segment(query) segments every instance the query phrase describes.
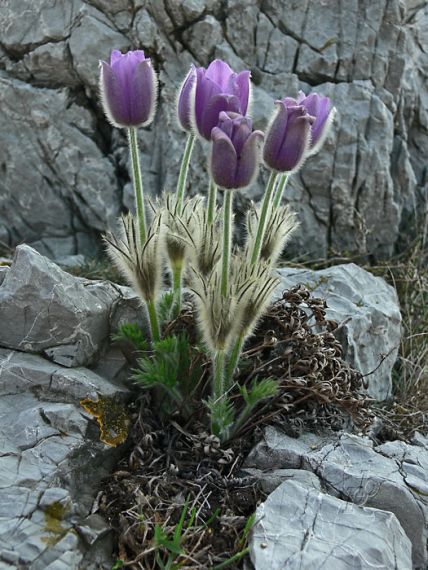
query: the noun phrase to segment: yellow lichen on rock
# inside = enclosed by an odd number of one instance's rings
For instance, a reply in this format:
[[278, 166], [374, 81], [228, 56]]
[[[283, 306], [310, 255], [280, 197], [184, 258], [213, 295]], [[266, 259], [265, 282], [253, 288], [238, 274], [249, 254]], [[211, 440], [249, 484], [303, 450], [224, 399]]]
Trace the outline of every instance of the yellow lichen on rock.
[[115, 447], [121, 444], [126, 440], [128, 433], [128, 418], [124, 404], [114, 399], [116, 398], [109, 396], [102, 396], [96, 401], [89, 399], [82, 399], [79, 404], [90, 414], [95, 417], [100, 429], [100, 440], [110, 446]]

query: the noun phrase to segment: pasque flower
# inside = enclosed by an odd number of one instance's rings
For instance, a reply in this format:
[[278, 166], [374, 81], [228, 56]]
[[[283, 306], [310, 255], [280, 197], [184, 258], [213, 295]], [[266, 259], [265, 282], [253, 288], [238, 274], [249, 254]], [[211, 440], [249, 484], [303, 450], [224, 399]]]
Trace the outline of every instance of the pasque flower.
[[[246, 70], [236, 74], [227, 63], [217, 59], [212, 62], [207, 69], [201, 67], [194, 70], [196, 77], [196, 87], [191, 105], [193, 122], [199, 135], [209, 141], [212, 129], [217, 125], [219, 116], [222, 111], [229, 111], [245, 115], [248, 108], [250, 92], [250, 72]], [[189, 91], [190, 73], [183, 86], [187, 88], [183, 94], [183, 110], [185, 107], [186, 95]]]
[[300, 105], [305, 108], [309, 115], [313, 116], [315, 119], [311, 126], [311, 139], [308, 156], [312, 155], [318, 152], [322, 145], [328, 132], [334, 117], [336, 110], [331, 104], [331, 100], [327, 97], [323, 97], [316, 93], [312, 93], [307, 96], [301, 90], [296, 101], [288, 97], [287, 101], [292, 102], [296, 105]]
[[150, 59], [146, 58], [143, 50], [134, 50], [123, 54], [118, 50], [113, 50], [111, 54], [110, 63], [101, 60], [100, 87], [101, 97], [105, 113], [114, 127], [134, 127], [145, 126], [151, 122], [154, 114], [157, 95], [157, 78]]
[[267, 130], [265, 143], [263, 151], [263, 157], [266, 164], [273, 170], [279, 172], [292, 172], [297, 170], [303, 163], [307, 155], [309, 149], [311, 137], [311, 125], [314, 121], [313, 117], [309, 115], [304, 106], [296, 104], [295, 100], [286, 97], [284, 100], [276, 100], [277, 109], [276, 113], [271, 120]]
[[212, 143], [210, 163], [210, 170], [212, 178], [216, 185], [224, 189], [236, 189], [248, 186], [257, 174], [260, 160], [259, 148], [263, 139], [263, 133], [259, 131], [253, 131], [251, 120], [237, 113], [229, 112], [221, 112], [218, 121], [218, 125], [212, 129]]

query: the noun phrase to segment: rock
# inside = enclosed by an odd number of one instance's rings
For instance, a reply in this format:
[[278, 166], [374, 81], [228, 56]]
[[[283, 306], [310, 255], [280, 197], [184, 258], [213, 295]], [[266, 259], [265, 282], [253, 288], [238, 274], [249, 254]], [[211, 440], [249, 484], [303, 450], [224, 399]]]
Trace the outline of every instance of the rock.
[[120, 295], [116, 287], [74, 277], [66, 273], [27, 245], [17, 247], [13, 263], [6, 276], [0, 289], [0, 346], [31, 352], [43, 353], [53, 361], [66, 366], [81, 366], [92, 362], [110, 334], [109, 321], [111, 307]]
[[28, 246], [24, 245], [17, 247], [12, 265], [6, 273], [0, 288], [0, 346], [22, 351], [43, 354], [52, 361], [67, 367], [85, 366], [89, 365], [111, 380], [129, 373], [125, 359], [118, 349], [110, 346], [110, 336], [125, 322], [138, 322], [143, 330], [148, 330], [148, 321], [139, 299], [131, 289], [108, 282], [92, 281], [70, 275]]
[[359, 506], [370, 507], [394, 513], [412, 544], [413, 568], [425, 568], [428, 560], [427, 546], [428, 530], [428, 485], [427, 481], [428, 463], [428, 450], [402, 442], [390, 442], [376, 447], [369, 439], [347, 434], [343, 434], [334, 441], [326, 444], [324, 439], [309, 434], [297, 439], [291, 438], [272, 428], [267, 428], [263, 440], [251, 452], [246, 462], [246, 468], [253, 468], [266, 471], [301, 468], [310, 471], [318, 476], [323, 487], [329, 494]]
[[[114, 421], [119, 422], [127, 392], [123, 386], [112, 384], [89, 370], [80, 368], [71, 370], [49, 362], [40, 356], [0, 349], [0, 545], [0, 568], [30, 568], [34, 570], [49, 568], [53, 570], [77, 570], [90, 545], [102, 539], [109, 528], [100, 520], [91, 526], [90, 512], [97, 487], [116, 462], [121, 451], [100, 441], [100, 434], [92, 417], [85, 413], [79, 402], [87, 398], [94, 401], [111, 402], [110, 415], [102, 415], [105, 433], [112, 433]], [[92, 527], [92, 540], [82, 538], [86, 534], [74, 531], [82, 526], [87, 534]], [[109, 553], [108, 545], [104, 545], [105, 555]]]
[[312, 488], [319, 491], [322, 489], [318, 477], [309, 471], [298, 469], [275, 469], [271, 471], [263, 471], [252, 468], [247, 468], [242, 470], [242, 476], [251, 476], [259, 481], [263, 492], [270, 494], [285, 481], [296, 481], [306, 488]]
[[368, 383], [367, 394], [378, 400], [383, 400], [391, 394], [391, 373], [397, 357], [401, 335], [401, 317], [397, 295], [394, 288], [386, 283], [383, 279], [375, 276], [354, 264], [340, 265], [317, 271], [287, 268], [278, 270], [282, 280], [278, 290], [282, 290], [300, 283], [308, 287], [312, 294], [325, 299], [328, 305], [327, 318], [337, 321], [339, 326], [335, 333], [342, 345], [344, 358], [356, 369], [366, 376]]
[[394, 514], [385, 511], [351, 504], [306, 486], [299, 482], [292, 480], [281, 484], [256, 511], [256, 522], [253, 528], [250, 541], [250, 556], [256, 570], [281, 570], [285, 568], [292, 570], [310, 570], [316, 568], [331, 568], [337, 570], [374, 567], [385, 570], [402, 570], [411, 568], [411, 544]]
[[[139, 131], [146, 189], [156, 195], [162, 187], [174, 188], [184, 142], [175, 121], [175, 93], [191, 62], [205, 67], [213, 57], [224, 57], [238, 70], [250, 68], [263, 105], [254, 102], [257, 127], [267, 125], [269, 99], [313, 90], [331, 96], [339, 114], [323, 149], [290, 179], [286, 197], [302, 220], [300, 230], [289, 247], [290, 255], [317, 257], [340, 251], [385, 256], [391, 255], [399, 236], [407, 237], [418, 222], [427, 189], [426, 160], [428, 149], [428, 98], [425, 87], [427, 69], [426, 36], [428, 8], [423, 1], [375, 0], [369, 4], [325, 2], [321, 11], [316, 1], [288, 3], [278, 0], [229, 1], [226, 11], [219, 0], [154, 1], [60, 0], [19, 1], [3, 0], [0, 18], [1, 41], [0, 52], [0, 129], [3, 134], [0, 155], [0, 238], [12, 246], [25, 241], [52, 258], [78, 254], [92, 255], [99, 245], [99, 233], [111, 226], [124, 203], [123, 189], [130, 180], [125, 134], [108, 126], [97, 99], [98, 60], [108, 58], [111, 49], [143, 48], [150, 54], [161, 78], [160, 105], [152, 128]], [[197, 145], [190, 173], [189, 189], [206, 190], [206, 151]], [[264, 184], [260, 182], [248, 191], [249, 198], [259, 198]], [[18, 16], [22, 26], [15, 25]]]

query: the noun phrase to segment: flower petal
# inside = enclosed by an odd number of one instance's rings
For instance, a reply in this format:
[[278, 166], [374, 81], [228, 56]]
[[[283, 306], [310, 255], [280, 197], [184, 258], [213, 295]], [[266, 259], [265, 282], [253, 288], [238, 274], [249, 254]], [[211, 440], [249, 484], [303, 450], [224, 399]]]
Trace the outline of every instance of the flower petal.
[[233, 93], [237, 96], [240, 102], [240, 111], [242, 115], [246, 115], [248, 109], [250, 93], [250, 78], [251, 74], [250, 71], [246, 70], [241, 72], [234, 78], [234, 82], [235, 86]]
[[184, 130], [189, 132], [192, 130], [191, 115], [193, 107], [194, 94], [194, 90], [196, 83], [196, 72], [195, 67], [192, 65], [179, 91], [177, 106], [177, 114], [180, 125]]
[[227, 88], [229, 84], [229, 78], [234, 72], [227, 63], [219, 59], [216, 59], [209, 65], [206, 71], [206, 78], [210, 79], [219, 86], [222, 92], [228, 92]]
[[234, 183], [236, 175], [237, 165], [237, 157], [236, 152], [232, 143], [228, 136], [218, 127], [213, 127], [211, 136], [212, 142], [211, 150], [210, 167], [211, 175], [215, 183], [220, 187], [226, 189], [231, 189], [235, 187]]
[[258, 173], [261, 153], [261, 147], [264, 136], [263, 132], [259, 131], [254, 131], [247, 139], [243, 147], [240, 155], [238, 161], [237, 169], [235, 177], [235, 188], [242, 188], [250, 185], [254, 180]]
[[210, 140], [211, 136], [211, 132], [214, 127], [217, 126], [219, 120], [219, 116], [222, 111], [226, 111], [239, 112], [239, 101], [236, 96], [232, 95], [221, 94], [210, 97], [208, 102], [204, 108], [200, 123], [198, 127], [199, 132], [205, 139]]

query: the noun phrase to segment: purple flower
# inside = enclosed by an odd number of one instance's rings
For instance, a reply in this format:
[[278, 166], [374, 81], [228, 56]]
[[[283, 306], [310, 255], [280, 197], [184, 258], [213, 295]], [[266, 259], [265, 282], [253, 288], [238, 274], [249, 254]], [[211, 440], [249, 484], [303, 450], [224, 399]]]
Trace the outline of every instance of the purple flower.
[[100, 86], [101, 98], [105, 113], [114, 127], [134, 127], [145, 126], [151, 122], [154, 114], [157, 95], [157, 78], [150, 59], [146, 58], [142, 50], [129, 51], [125, 54], [113, 49], [109, 64], [101, 60]]
[[331, 105], [331, 100], [327, 97], [322, 97], [316, 93], [312, 93], [307, 96], [301, 90], [295, 104], [304, 106], [309, 115], [313, 116], [315, 120], [311, 127], [311, 142], [308, 156], [315, 154], [321, 148], [332, 122], [336, 110]]
[[215, 184], [224, 189], [236, 189], [245, 187], [251, 184], [257, 174], [260, 160], [260, 146], [264, 134], [260, 131], [253, 131], [251, 120], [239, 114], [232, 112], [221, 112], [219, 117], [218, 126], [213, 128], [211, 136], [212, 140], [210, 167], [211, 175]]
[[219, 116], [222, 111], [238, 113], [242, 115], [246, 114], [248, 107], [250, 92], [250, 71], [243, 71], [236, 75], [226, 62], [217, 59], [211, 63], [207, 69], [201, 67], [196, 69], [196, 87], [194, 99], [193, 121], [197, 131], [203, 138], [210, 140], [212, 130], [218, 123]]
[[267, 130], [265, 143], [263, 151], [263, 157], [265, 162], [271, 169], [281, 172], [290, 172], [298, 170], [303, 163], [308, 154], [310, 144], [311, 128], [314, 118], [310, 116], [302, 105], [297, 105], [295, 100], [290, 98], [286, 98], [283, 100], [278, 100], [274, 103], [279, 107], [272, 119]]
[[192, 100], [194, 99], [194, 88], [196, 84], [196, 69], [194, 65], [191, 65], [191, 68], [186, 77], [179, 90], [177, 104], [177, 114], [179, 123], [183, 129], [188, 132], [192, 131], [191, 117], [193, 106]]

